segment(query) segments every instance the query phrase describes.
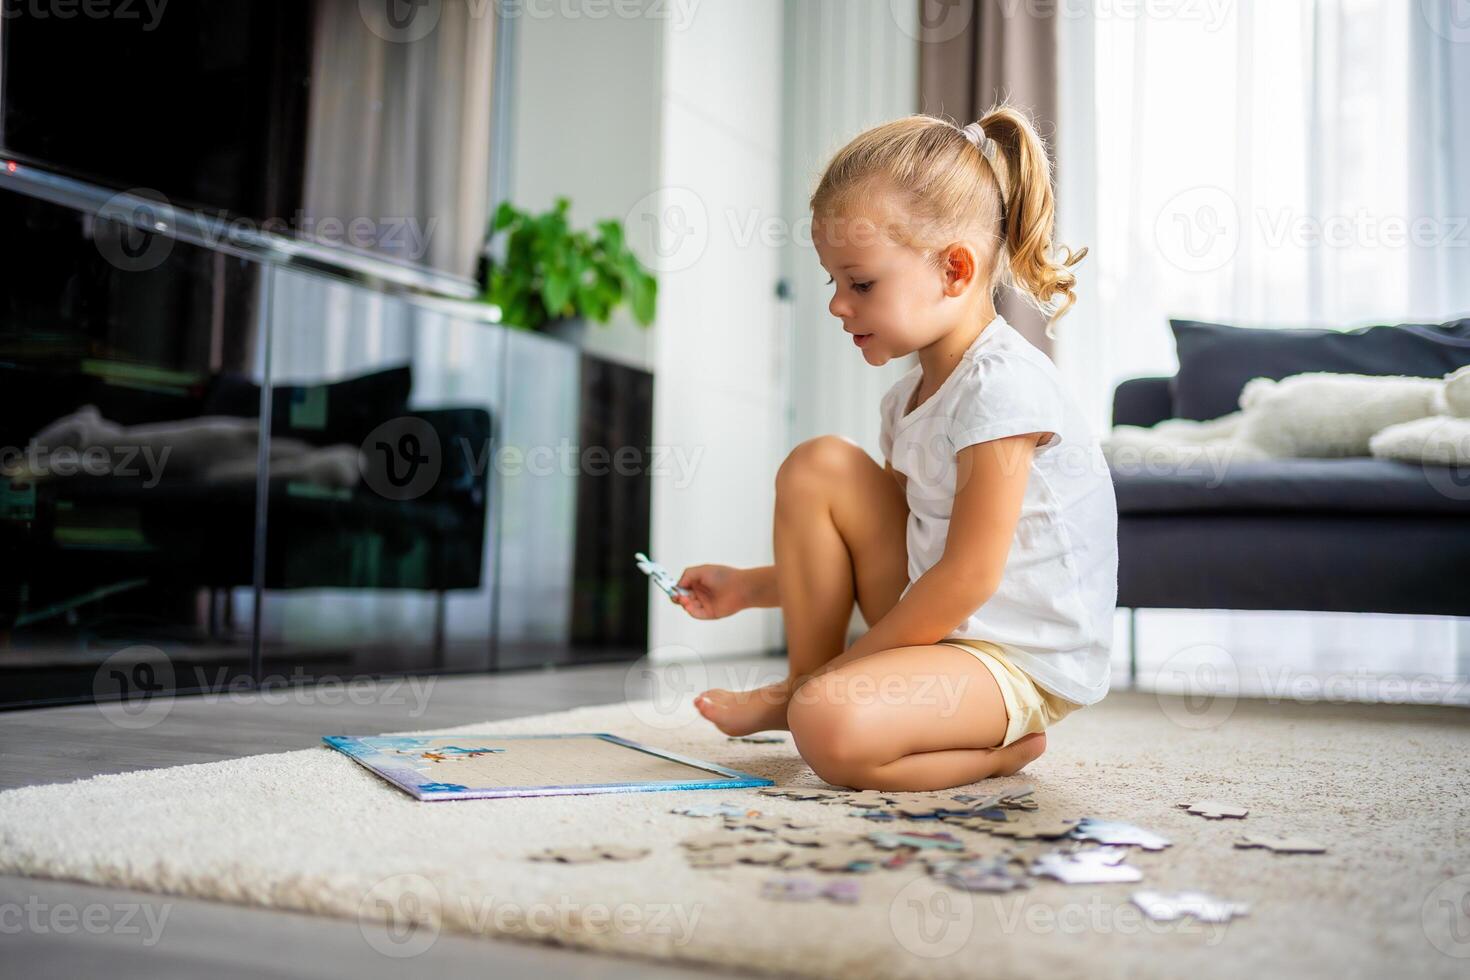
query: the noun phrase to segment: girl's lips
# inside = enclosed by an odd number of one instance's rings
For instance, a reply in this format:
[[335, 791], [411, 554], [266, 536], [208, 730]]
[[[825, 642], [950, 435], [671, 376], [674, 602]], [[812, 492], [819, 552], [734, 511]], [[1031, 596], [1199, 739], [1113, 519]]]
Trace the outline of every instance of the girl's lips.
[[857, 346], [862, 347], [870, 340], [873, 335], [871, 333], [867, 334], [854, 334], [853, 337], [854, 342]]

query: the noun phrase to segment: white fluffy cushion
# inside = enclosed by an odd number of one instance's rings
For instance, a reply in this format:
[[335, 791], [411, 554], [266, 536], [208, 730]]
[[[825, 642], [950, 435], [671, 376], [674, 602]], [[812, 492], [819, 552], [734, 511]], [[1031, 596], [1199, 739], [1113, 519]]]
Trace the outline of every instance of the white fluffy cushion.
[[1386, 427], [1440, 413], [1443, 409], [1444, 379], [1397, 376], [1371, 376], [1316, 372], [1294, 375], [1279, 381], [1263, 378], [1252, 379], [1244, 386], [1239, 400], [1243, 415], [1237, 437], [1275, 457], [1337, 457], [1369, 455], [1369, 438]]
[[1440, 413], [1465, 418], [1470, 416], [1470, 364], [1446, 376], [1444, 380], [1444, 393], [1445, 411]]
[[1371, 454], [1376, 457], [1444, 465], [1470, 466], [1470, 419], [1447, 416], [1432, 416], [1386, 427], [1370, 439]]

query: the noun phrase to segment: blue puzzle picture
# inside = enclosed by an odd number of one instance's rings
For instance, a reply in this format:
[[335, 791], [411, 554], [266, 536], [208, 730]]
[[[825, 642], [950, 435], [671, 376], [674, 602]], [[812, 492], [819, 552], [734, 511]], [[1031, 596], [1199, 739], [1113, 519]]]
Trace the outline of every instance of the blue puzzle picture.
[[577, 733], [538, 735], [325, 736], [322, 741], [422, 801], [768, 786], [774, 781], [641, 744], [607, 733]]

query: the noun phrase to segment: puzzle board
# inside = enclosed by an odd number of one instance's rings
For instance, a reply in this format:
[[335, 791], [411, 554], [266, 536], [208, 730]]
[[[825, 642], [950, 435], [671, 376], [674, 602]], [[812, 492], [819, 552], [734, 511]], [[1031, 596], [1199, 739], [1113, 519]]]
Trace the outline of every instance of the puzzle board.
[[323, 741], [422, 801], [440, 800], [766, 786], [774, 781], [651, 747], [605, 733], [537, 735], [467, 735], [358, 737], [326, 736]]

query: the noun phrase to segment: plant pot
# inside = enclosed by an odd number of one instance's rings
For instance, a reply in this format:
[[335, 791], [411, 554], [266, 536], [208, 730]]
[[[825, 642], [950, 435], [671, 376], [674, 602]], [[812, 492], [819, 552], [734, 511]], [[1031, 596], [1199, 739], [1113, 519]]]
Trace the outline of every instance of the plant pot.
[[540, 327], [541, 332], [575, 346], [582, 346], [588, 324], [584, 317], [568, 317], [546, 322]]

